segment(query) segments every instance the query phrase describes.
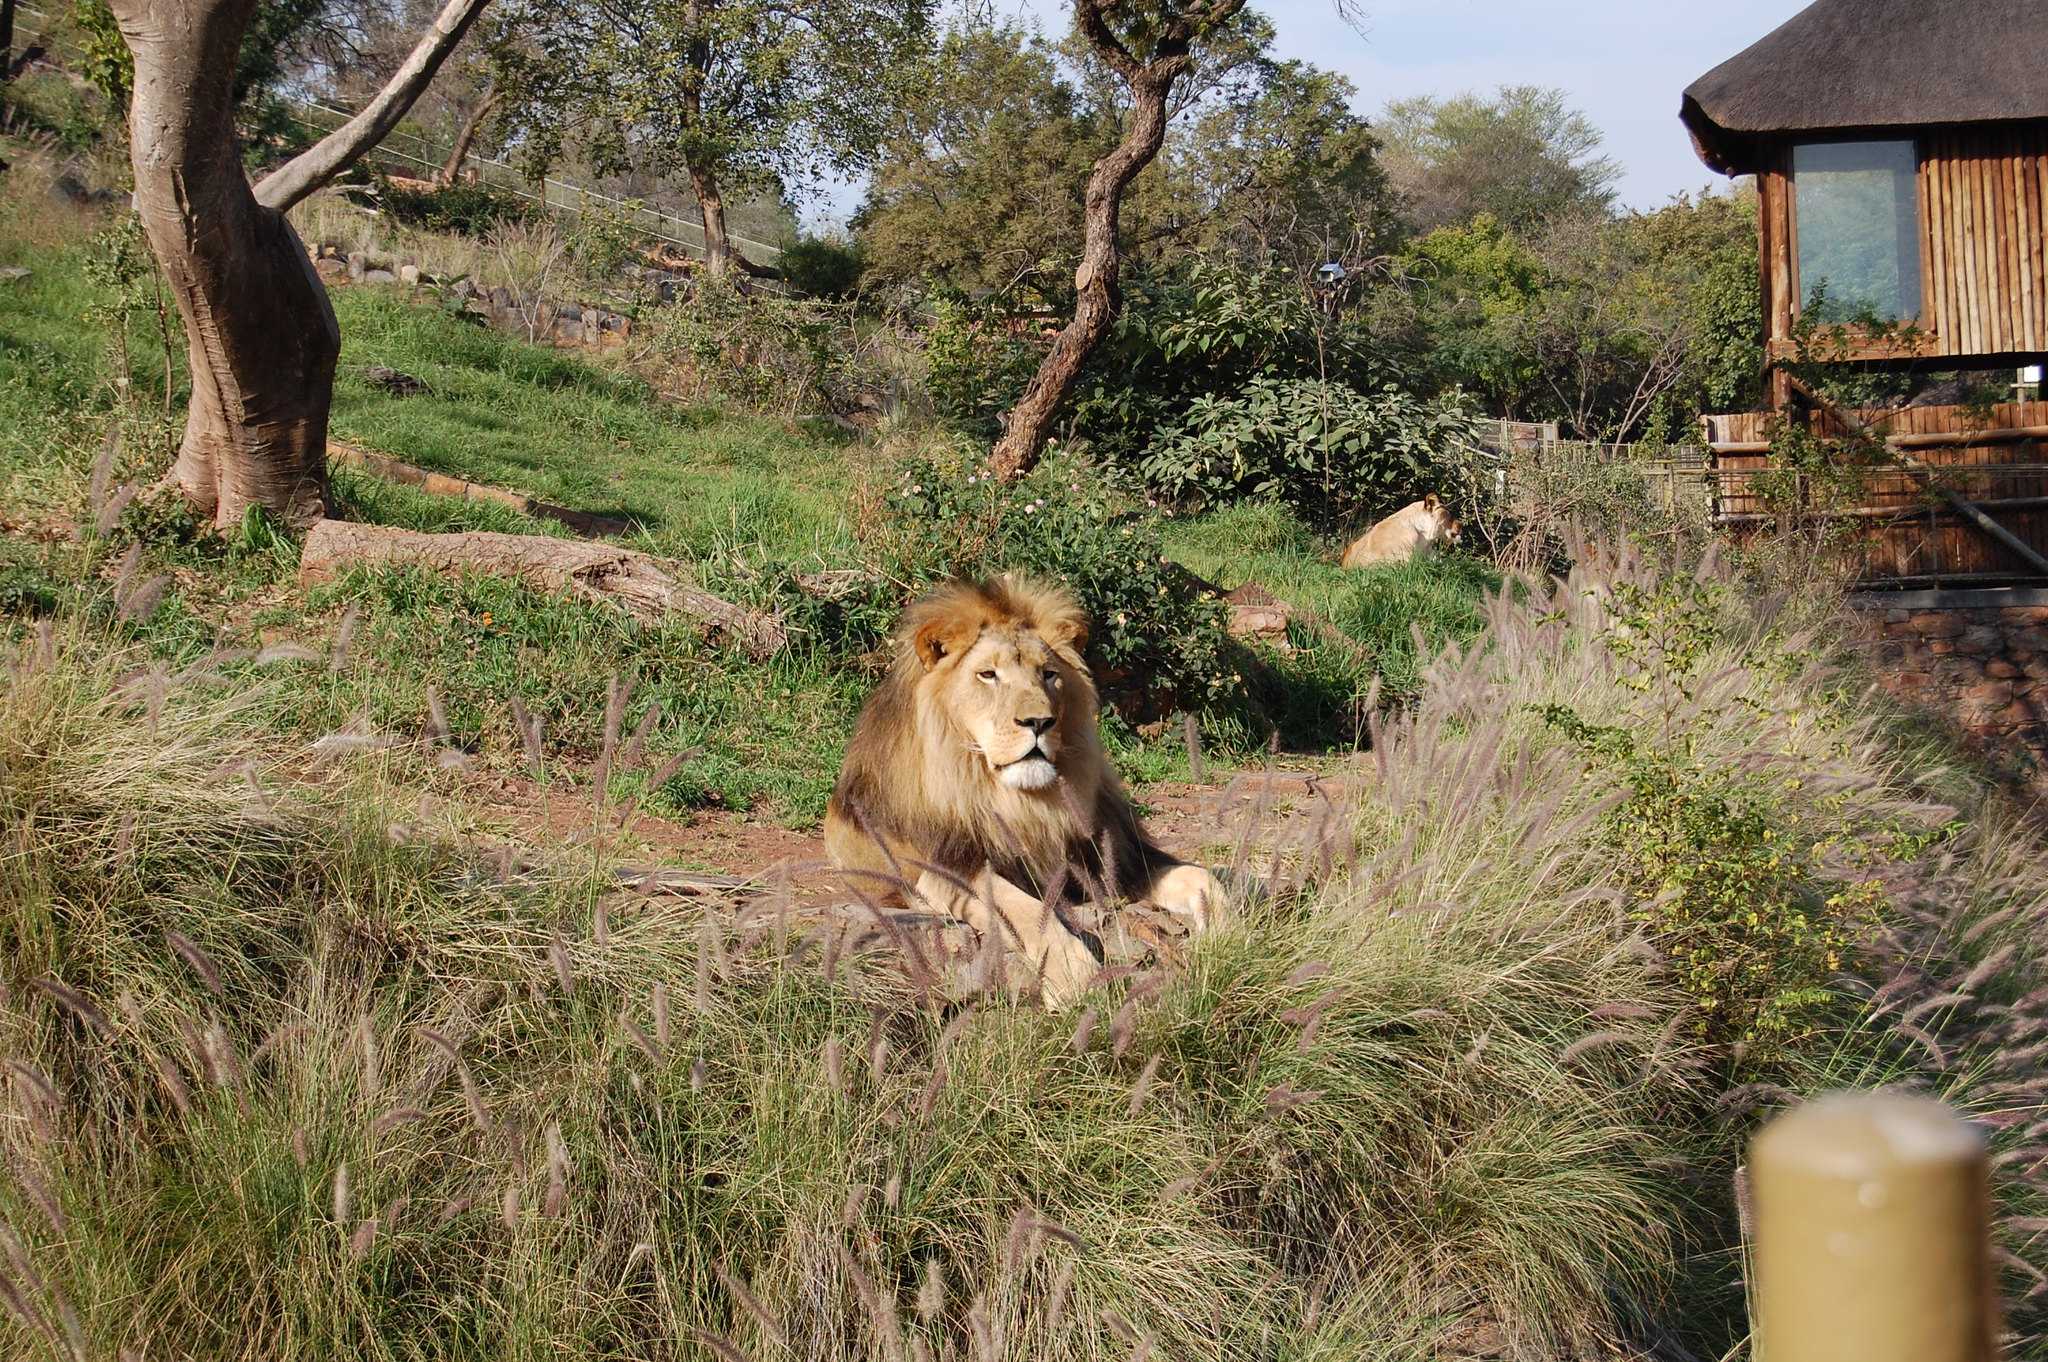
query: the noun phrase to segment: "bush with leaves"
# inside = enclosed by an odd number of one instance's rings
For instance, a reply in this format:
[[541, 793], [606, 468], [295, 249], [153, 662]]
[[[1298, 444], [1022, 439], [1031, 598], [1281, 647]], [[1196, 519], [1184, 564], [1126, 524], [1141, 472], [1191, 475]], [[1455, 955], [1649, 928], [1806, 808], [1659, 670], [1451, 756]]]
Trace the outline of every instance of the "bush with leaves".
[[[1918, 855], [1942, 831], [1914, 830], [1855, 813], [1844, 795], [1805, 790], [1802, 776], [1728, 765], [1699, 752], [1689, 711], [1711, 702], [1715, 678], [1702, 675], [1723, 633], [1726, 585], [1673, 574], [1651, 585], [1616, 581], [1602, 643], [1617, 665], [1616, 683], [1650, 697], [1656, 724], [1594, 724], [1564, 703], [1538, 706], [1542, 718], [1579, 747], [1590, 765], [1618, 781], [1621, 796], [1604, 824], [1635, 919], [1643, 923], [1691, 998], [1702, 1036], [1762, 1059], [1805, 1034], [1843, 1000], [1838, 980], [1857, 968], [1891, 901], [1875, 866]], [[1799, 662], [1797, 651], [1766, 637], [1787, 667]]]
[[858, 287], [863, 268], [862, 252], [857, 242], [828, 237], [800, 236], [784, 245], [776, 265], [783, 279], [802, 295], [831, 300], [842, 300], [853, 294]]
[[1147, 483], [1169, 497], [1204, 506], [1245, 499], [1284, 501], [1311, 523], [1327, 528], [1386, 513], [1429, 490], [1453, 494], [1466, 483], [1464, 470], [1477, 446], [1478, 420], [1459, 394], [1424, 400], [1389, 383], [1370, 393], [1315, 379], [1281, 379], [1260, 374], [1233, 395], [1196, 397], [1182, 418], [1159, 436], [1139, 466]]
[[704, 274], [690, 295], [653, 311], [646, 322], [659, 354], [686, 366], [700, 389], [750, 407], [791, 416], [819, 410], [846, 411], [855, 407], [855, 394], [884, 388], [888, 379], [879, 361], [841, 309], [818, 302], [747, 295], [727, 279]]
[[[1242, 685], [1220, 600], [1163, 556], [1160, 515], [1091, 467], [1058, 453], [1025, 479], [1006, 484], [984, 471], [971, 449], [909, 461], [874, 497], [861, 529], [864, 547], [881, 575], [911, 595], [949, 577], [986, 577], [1012, 569], [1059, 581], [1074, 592], [1093, 622], [1088, 658], [1104, 693], [1127, 713], [1148, 715], [1212, 706], [1240, 695]], [[900, 605], [900, 596], [881, 605], [871, 625]]]
[[1310, 379], [1367, 388], [1397, 377], [1364, 327], [1343, 315], [1326, 312], [1295, 277], [1276, 270], [1250, 271], [1200, 262], [1180, 272], [1139, 277], [1128, 284], [1126, 305], [1110, 335], [1091, 358], [1073, 403], [1072, 424], [1110, 462], [1135, 466], [1161, 430], [1176, 424], [1193, 403], [1206, 396], [1235, 394], [1255, 380]]
[[936, 415], [955, 431], [991, 439], [999, 432], [1001, 417], [1023, 391], [1039, 361], [1038, 351], [1006, 325], [1001, 310], [944, 297], [933, 304], [934, 319], [925, 333], [926, 386]]
[[397, 223], [435, 232], [445, 232], [481, 237], [500, 224], [525, 222], [535, 215], [532, 206], [519, 196], [481, 184], [458, 184], [439, 189], [414, 189], [401, 187], [386, 181], [378, 185], [378, 201], [382, 211]]

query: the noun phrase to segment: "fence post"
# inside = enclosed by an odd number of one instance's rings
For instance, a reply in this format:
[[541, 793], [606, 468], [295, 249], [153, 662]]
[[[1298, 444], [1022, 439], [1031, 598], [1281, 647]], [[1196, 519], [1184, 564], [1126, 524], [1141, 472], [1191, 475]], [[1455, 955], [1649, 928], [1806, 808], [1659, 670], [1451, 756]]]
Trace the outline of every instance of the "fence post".
[[1752, 1143], [1749, 1178], [1755, 1229], [1755, 1273], [1752, 1310], [1758, 1362], [1991, 1362], [1996, 1357], [1997, 1306], [1989, 1243], [1987, 1161], [1984, 1143], [1975, 1131], [1939, 1102], [1892, 1092], [1825, 1096], [1777, 1118]]

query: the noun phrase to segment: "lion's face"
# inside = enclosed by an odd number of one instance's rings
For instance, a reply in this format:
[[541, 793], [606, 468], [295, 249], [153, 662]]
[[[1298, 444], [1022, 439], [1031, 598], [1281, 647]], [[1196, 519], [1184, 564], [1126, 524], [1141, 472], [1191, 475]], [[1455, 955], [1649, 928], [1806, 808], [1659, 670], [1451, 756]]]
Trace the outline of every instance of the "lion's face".
[[985, 631], [957, 660], [948, 660], [940, 685], [945, 708], [958, 731], [999, 782], [1016, 790], [1041, 790], [1055, 783], [1067, 744], [1074, 686], [1070, 666], [1042, 638], [1022, 628]]
[[1078, 651], [1085, 637], [1085, 620], [1068, 597], [1051, 593], [997, 596], [974, 590], [955, 590], [937, 594], [914, 609], [909, 639], [922, 673], [915, 686], [921, 704], [1004, 788], [1035, 792], [1052, 786], [1077, 751], [1085, 755], [1095, 731], [1094, 693]]

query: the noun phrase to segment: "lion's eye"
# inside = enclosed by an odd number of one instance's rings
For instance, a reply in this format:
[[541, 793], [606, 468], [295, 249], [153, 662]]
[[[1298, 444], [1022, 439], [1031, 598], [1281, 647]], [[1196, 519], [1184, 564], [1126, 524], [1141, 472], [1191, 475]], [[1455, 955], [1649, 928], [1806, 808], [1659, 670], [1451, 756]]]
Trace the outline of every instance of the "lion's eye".
[[978, 679], [984, 682], [993, 684], [998, 678], [998, 673], [993, 669], [986, 669], [977, 673]]
[[1046, 668], [1042, 674], [1045, 683], [1049, 685], [1057, 685], [1060, 680], [1060, 674], [1055, 668]]

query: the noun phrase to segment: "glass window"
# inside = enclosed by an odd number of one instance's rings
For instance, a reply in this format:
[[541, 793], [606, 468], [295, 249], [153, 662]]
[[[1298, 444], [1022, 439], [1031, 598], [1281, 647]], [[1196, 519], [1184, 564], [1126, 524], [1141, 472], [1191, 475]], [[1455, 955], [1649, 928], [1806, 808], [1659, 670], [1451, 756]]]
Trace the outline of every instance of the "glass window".
[[1794, 148], [1793, 178], [1796, 198], [1798, 262], [1802, 310], [1817, 320], [1832, 322], [1917, 320], [1921, 311], [1920, 242], [1916, 189], [1917, 155], [1911, 141], [1804, 144]]

